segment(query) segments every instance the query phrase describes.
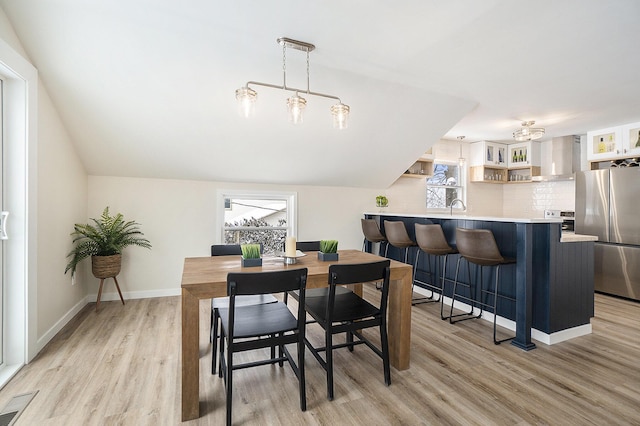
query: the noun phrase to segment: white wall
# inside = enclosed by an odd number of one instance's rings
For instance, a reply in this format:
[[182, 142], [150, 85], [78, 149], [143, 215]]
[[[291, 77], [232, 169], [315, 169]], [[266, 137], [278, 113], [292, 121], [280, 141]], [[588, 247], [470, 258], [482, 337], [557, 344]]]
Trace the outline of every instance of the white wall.
[[[37, 140], [33, 147], [26, 147], [34, 157], [29, 174], [31, 192], [34, 197], [28, 204], [34, 211], [29, 231], [34, 241], [33, 254], [29, 253], [27, 269], [37, 265], [29, 275], [31, 279], [36, 279], [35, 290], [28, 293], [29, 315], [28, 331], [29, 359], [33, 358], [37, 353], [85, 304], [86, 290], [80, 286], [72, 287], [70, 275], [64, 275], [65, 257], [71, 246], [70, 233], [73, 229], [73, 223], [86, 220], [87, 176], [67, 134], [40, 78], [36, 77], [35, 86], [29, 89], [37, 93], [35, 114], [27, 118], [36, 123], [31, 135], [37, 135]], [[25, 60], [30, 61], [4, 12], [0, 8], [0, 38]]]
[[[123, 267], [117, 281], [126, 297], [146, 297], [179, 294], [184, 257], [210, 256], [210, 245], [214, 243], [214, 227], [216, 223], [216, 189], [245, 189], [273, 191], [295, 191], [298, 195], [298, 240], [338, 239], [340, 249], [361, 249], [362, 235], [360, 221], [363, 211], [373, 208], [378, 190], [351, 188], [237, 184], [195, 181], [89, 176], [89, 188], [88, 207], [89, 217], [98, 217], [107, 205], [112, 213], [121, 212], [126, 220], [134, 220], [141, 224], [141, 230], [154, 246], [151, 250], [135, 247], [128, 247], [123, 254]], [[87, 284], [92, 298], [97, 294], [98, 280], [91, 275], [89, 268], [84, 268], [83, 279]], [[103, 296], [104, 300], [115, 299], [117, 295], [113, 283], [109, 280]]]
[[72, 286], [70, 271], [65, 276], [64, 272], [67, 261], [66, 254], [72, 249], [72, 238], [73, 224], [86, 222], [86, 204], [88, 192], [87, 177], [85, 170], [76, 153], [68, 135], [43, 85], [40, 83], [38, 117], [39, 138], [38, 145], [38, 288], [38, 337], [42, 346], [85, 304], [86, 290], [79, 282]]

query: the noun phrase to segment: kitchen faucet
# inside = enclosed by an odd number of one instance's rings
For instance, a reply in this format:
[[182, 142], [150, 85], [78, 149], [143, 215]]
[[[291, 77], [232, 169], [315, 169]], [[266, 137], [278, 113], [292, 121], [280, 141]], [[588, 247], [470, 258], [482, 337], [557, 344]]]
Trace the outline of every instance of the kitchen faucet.
[[463, 211], [466, 210], [466, 206], [462, 199], [457, 198], [453, 200], [452, 200], [449, 206], [450, 208], [450, 215], [452, 215], [452, 212], [454, 204], [458, 202], [462, 204]]

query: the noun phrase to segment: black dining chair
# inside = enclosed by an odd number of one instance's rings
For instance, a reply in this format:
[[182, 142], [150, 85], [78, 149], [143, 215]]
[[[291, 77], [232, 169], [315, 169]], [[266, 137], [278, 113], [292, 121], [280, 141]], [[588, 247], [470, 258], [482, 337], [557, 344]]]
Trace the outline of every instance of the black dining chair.
[[297, 241], [296, 244], [296, 249], [302, 251], [302, 252], [309, 251], [319, 251], [320, 249], [320, 241]]
[[[218, 338], [219, 318], [219, 310], [229, 307], [229, 297], [212, 298], [211, 305], [211, 310], [210, 341], [212, 344], [212, 355], [211, 374], [215, 374]], [[277, 302], [278, 301], [272, 294], [261, 294], [259, 295], [251, 295], [238, 297], [236, 301], [236, 306], [246, 306]], [[211, 256], [238, 255], [242, 255], [241, 245], [237, 244], [228, 244], [224, 245], [211, 245]], [[262, 243], [261, 245], [261, 253], [262, 251]]]
[[[305, 344], [326, 372], [327, 382], [327, 398], [332, 401], [334, 397], [333, 374], [333, 351], [340, 348], [346, 347], [353, 351], [355, 345], [364, 344], [374, 351], [383, 361], [384, 379], [385, 385], [389, 387], [391, 380], [389, 362], [389, 351], [386, 322], [388, 299], [390, 268], [390, 260], [378, 262], [353, 264], [334, 264], [329, 267], [329, 285], [327, 294], [323, 297], [308, 297], [304, 302], [306, 312], [324, 329], [325, 343], [323, 347], [314, 347], [309, 340], [305, 338]], [[337, 285], [350, 285], [382, 281], [382, 292], [379, 305], [374, 305], [351, 291], [339, 294]], [[379, 328], [381, 345], [378, 347], [362, 334], [362, 330], [373, 327]], [[334, 335], [346, 332], [346, 343], [334, 343]], [[324, 351], [324, 359], [320, 354]]]
[[[219, 376], [224, 378], [226, 394], [226, 413], [227, 425], [231, 425], [233, 393], [233, 371], [240, 369], [278, 363], [282, 367], [287, 360], [299, 382], [300, 409], [306, 411], [306, 396], [304, 360], [305, 356], [305, 313], [304, 309], [307, 268], [277, 271], [249, 273], [229, 273], [227, 279], [229, 295], [229, 307], [220, 311], [221, 328], [220, 335], [220, 355]], [[260, 295], [291, 291], [298, 291], [300, 303], [295, 317], [284, 302], [246, 306], [236, 305], [240, 296]], [[279, 347], [278, 356], [274, 356], [273, 351], [269, 358], [251, 362], [237, 363], [233, 354], [274, 346]], [[285, 345], [297, 344], [297, 362]]]

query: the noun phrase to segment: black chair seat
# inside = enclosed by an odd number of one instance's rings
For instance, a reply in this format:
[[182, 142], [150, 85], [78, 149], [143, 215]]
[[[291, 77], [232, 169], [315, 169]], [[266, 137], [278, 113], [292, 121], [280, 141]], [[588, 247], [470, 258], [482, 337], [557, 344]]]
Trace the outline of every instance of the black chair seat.
[[[380, 309], [374, 306], [351, 291], [338, 295], [336, 290], [335, 301], [333, 311], [333, 321], [337, 322], [350, 321], [354, 321], [374, 316], [380, 313]], [[314, 312], [314, 318], [320, 322], [326, 322], [326, 308], [328, 301], [328, 295], [306, 298], [306, 307], [307, 311]]]
[[[239, 338], [245, 338], [289, 331], [297, 329], [298, 325], [298, 321], [283, 302], [245, 306], [241, 307], [237, 306], [235, 312], [235, 322], [234, 337]], [[220, 309], [220, 319], [224, 328], [228, 330], [228, 309]]]

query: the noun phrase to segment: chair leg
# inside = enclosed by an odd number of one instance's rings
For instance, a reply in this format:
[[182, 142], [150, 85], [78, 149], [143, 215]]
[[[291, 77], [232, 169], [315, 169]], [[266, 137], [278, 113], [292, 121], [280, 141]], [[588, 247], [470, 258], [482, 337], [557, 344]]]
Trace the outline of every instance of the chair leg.
[[383, 320], [380, 326], [380, 333], [381, 339], [383, 368], [384, 372], [384, 377], [385, 385], [389, 386], [391, 382], [389, 355], [388, 339], [386, 326], [386, 322]]
[[298, 359], [299, 385], [300, 405], [301, 411], [306, 411], [306, 391], [305, 368], [305, 346], [304, 339], [300, 338], [297, 345], [298, 347]]
[[[231, 426], [232, 422], [232, 394], [233, 396], [232, 388], [233, 376], [232, 372], [233, 368], [233, 354], [231, 348], [231, 342], [229, 342], [228, 356], [226, 362], [226, 417], [227, 425]], [[221, 346], [222, 348], [222, 341]]]
[[[432, 295], [427, 297], [412, 298], [412, 305], [414, 306], [419, 304], [435, 302], [441, 301], [439, 296], [438, 299], [435, 299], [435, 293], [433, 289], [435, 287], [434, 280], [434, 276], [432, 272], [431, 263], [431, 257], [427, 257], [428, 272], [431, 282], [431, 288], [427, 290], [431, 291]], [[414, 264], [414, 279], [412, 283], [412, 295], [414, 290], [415, 286], [416, 279], [420, 254], [422, 250], [418, 249], [415, 259]], [[437, 267], [436, 269], [435, 281], [437, 282]], [[438, 263], [437, 256], [436, 258], [436, 266]]]
[[496, 332], [497, 310], [497, 302], [499, 287], [499, 275], [500, 265], [497, 265], [496, 271], [496, 275], [494, 301], [493, 309], [494, 313], [493, 336], [494, 344], [497, 345], [501, 344], [503, 342], [511, 340], [515, 338], [515, 336], [499, 340], [496, 339]]
[[332, 333], [329, 327], [325, 332], [325, 344], [326, 348], [325, 353], [326, 366], [327, 382], [327, 397], [329, 401], [332, 401], [334, 397], [333, 374], [333, 358], [332, 337]]
[[[353, 333], [349, 332], [346, 332], [346, 342], [349, 343], [353, 343]], [[354, 349], [354, 345], [349, 345], [348, 348], [350, 352], [353, 352]]]
[[216, 370], [216, 361], [218, 338], [219, 312], [218, 309], [213, 309], [212, 312], [211, 340], [212, 346], [212, 370], [211, 375], [215, 374]]
[[441, 285], [440, 308], [440, 312], [441, 320], [447, 319], [445, 318], [443, 308], [444, 310], [444, 300], [443, 302], [445, 292], [446, 278], [445, 280], [446, 272], [446, 267], [448, 256], [449, 255], [444, 255], [442, 270], [440, 271], [441, 281]]
[[[469, 312], [453, 315], [453, 311], [455, 302], [456, 291], [459, 273], [460, 262], [461, 262], [463, 258], [462, 256], [457, 260], [456, 270], [452, 295], [450, 311], [449, 316], [442, 319], [449, 319], [450, 323], [452, 324], [456, 322], [463, 321], [468, 319], [479, 318], [473, 315], [473, 310], [476, 303], [471, 302], [471, 307]], [[467, 261], [468, 277], [469, 281], [471, 281], [470, 271], [468, 262]], [[471, 282], [470, 285], [470, 297], [473, 301], [473, 296]], [[452, 319], [457, 317], [465, 317], [455, 321]]]

